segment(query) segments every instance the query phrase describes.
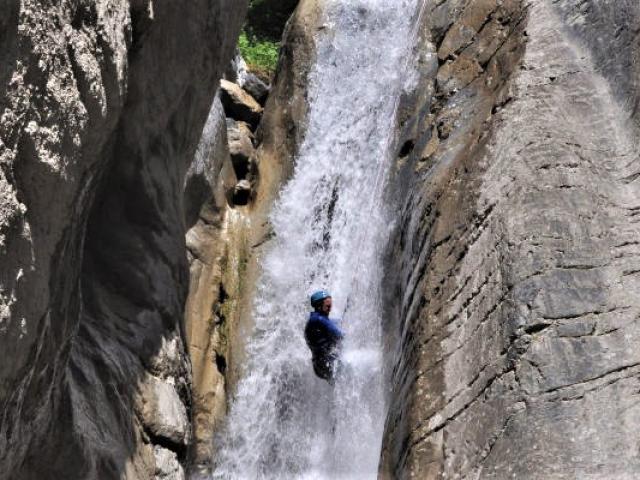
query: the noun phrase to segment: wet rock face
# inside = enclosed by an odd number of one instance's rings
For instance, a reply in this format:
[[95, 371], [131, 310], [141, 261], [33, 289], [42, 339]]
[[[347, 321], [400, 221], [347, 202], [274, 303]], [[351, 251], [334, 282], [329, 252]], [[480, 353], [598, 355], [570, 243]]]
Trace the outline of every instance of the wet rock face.
[[[189, 439], [190, 373], [181, 325], [188, 281], [184, 234], [183, 184], [218, 82], [231, 56], [246, 2], [197, 0], [186, 5], [169, 2], [58, 2], [49, 6], [38, 2], [12, 0], [5, 2], [0, 22], [0, 216], [0, 351], [0, 472], [12, 479], [64, 478], [68, 479], [155, 478], [179, 478], [186, 452], [170, 450]], [[135, 407], [156, 402], [159, 409], [152, 415]], [[159, 440], [170, 455], [154, 454], [154, 441]], [[177, 460], [170, 468], [157, 460], [173, 457]], [[147, 389], [150, 374], [155, 386]]]
[[[211, 169], [219, 174], [205, 177], [196, 173], [195, 178], [207, 180], [191, 182], [207, 187], [199, 192], [207, 192], [208, 197], [187, 234], [190, 269], [190, 287], [185, 316], [189, 350], [193, 368], [193, 416], [194, 436], [189, 455], [191, 478], [209, 478], [218, 443], [216, 438], [226, 414], [228, 396], [233, 393], [235, 383], [242, 366], [245, 338], [251, 327], [253, 285], [259, 273], [259, 257], [271, 238], [268, 215], [278, 192], [292, 170], [293, 160], [303, 135], [307, 104], [305, 96], [308, 72], [313, 64], [314, 50], [313, 34], [320, 24], [320, 9], [316, 0], [303, 0], [284, 33], [284, 46], [278, 71], [262, 111], [253, 99], [264, 101], [264, 86], [252, 83], [252, 74], [237, 67], [243, 63], [237, 56], [226, 75], [228, 92], [235, 92], [235, 98], [247, 103], [250, 108], [239, 108], [231, 101], [214, 103], [196, 159], [206, 168], [191, 169], [195, 172]], [[258, 114], [251, 125], [244, 114], [252, 109]]]
[[633, 2], [564, 1], [534, 0], [525, 5], [517, 1], [439, 2], [428, 6], [421, 59], [422, 85], [403, 103], [403, 143], [413, 141], [413, 151], [400, 157], [395, 181], [403, 207], [389, 261], [390, 295], [389, 352], [395, 359], [392, 396], [385, 435], [380, 478], [633, 478], [640, 467], [635, 445], [640, 409], [633, 398], [638, 389], [640, 285], [638, 258], [640, 229], [634, 219], [640, 208], [640, 166], [635, 146], [638, 140], [638, 47], [635, 38], [640, 20], [640, 8]]
[[199, 207], [186, 237], [190, 270], [190, 287], [185, 310], [185, 328], [193, 374], [192, 391], [192, 406], [193, 438], [189, 450], [190, 476], [201, 470], [206, 477], [212, 457], [212, 437], [218, 421], [224, 414], [226, 407], [226, 396], [224, 372], [219, 369], [215, 359], [226, 357], [225, 340], [226, 320], [220, 311], [220, 304], [224, 302], [223, 272], [226, 247], [224, 229], [229, 193], [237, 182], [229, 152], [226, 118], [220, 99], [216, 98], [212, 106], [189, 177], [196, 179], [192, 183], [198, 186], [197, 190], [205, 202], [193, 203]]
[[241, 121], [236, 121], [230, 118], [227, 121], [228, 142], [229, 151], [236, 176], [240, 180], [245, 180], [252, 175], [255, 168], [255, 148], [253, 144], [253, 140], [254, 136], [248, 124]]
[[[323, 4], [317, 0], [301, 0], [284, 30], [278, 68], [267, 98], [259, 125], [252, 138], [255, 148], [255, 162], [249, 162], [252, 173], [248, 178], [252, 185], [248, 209], [243, 210], [244, 217], [234, 216], [234, 229], [236, 237], [241, 230], [245, 245], [241, 256], [244, 267], [242, 274], [242, 289], [231, 310], [236, 318], [234, 329], [229, 336], [229, 355], [226, 376], [228, 387], [232, 393], [240, 374], [244, 355], [245, 339], [251, 330], [254, 287], [260, 273], [259, 258], [268, 247], [273, 237], [269, 217], [273, 204], [282, 186], [293, 172], [294, 160], [306, 132], [306, 118], [308, 102], [306, 97], [309, 73], [315, 63], [315, 34], [322, 25]], [[238, 192], [242, 201], [249, 192], [247, 183], [240, 180]], [[235, 135], [230, 130], [230, 140]]]

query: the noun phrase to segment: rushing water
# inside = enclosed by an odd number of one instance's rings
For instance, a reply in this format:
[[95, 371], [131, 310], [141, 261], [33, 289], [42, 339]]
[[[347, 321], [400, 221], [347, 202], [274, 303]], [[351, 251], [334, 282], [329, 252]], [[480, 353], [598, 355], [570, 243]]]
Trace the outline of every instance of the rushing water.
[[[381, 353], [381, 306], [378, 300], [382, 277], [381, 254], [388, 236], [390, 217], [383, 198], [384, 184], [390, 164], [398, 100], [412, 73], [410, 58], [413, 47], [420, 0], [326, 0], [325, 27], [317, 43], [317, 61], [312, 74], [309, 93], [310, 108], [306, 140], [301, 147], [293, 177], [283, 190], [270, 218], [276, 235], [272, 248], [265, 255], [254, 308], [255, 329], [247, 345], [247, 363], [230, 410], [227, 427], [221, 436], [214, 479], [299, 478], [303, 479], [376, 478], [385, 416], [384, 380]], [[346, 332], [344, 356], [347, 367], [333, 387], [314, 376], [303, 332], [309, 309], [307, 297], [316, 288], [328, 288], [333, 294], [335, 316], [343, 316], [342, 327]]]

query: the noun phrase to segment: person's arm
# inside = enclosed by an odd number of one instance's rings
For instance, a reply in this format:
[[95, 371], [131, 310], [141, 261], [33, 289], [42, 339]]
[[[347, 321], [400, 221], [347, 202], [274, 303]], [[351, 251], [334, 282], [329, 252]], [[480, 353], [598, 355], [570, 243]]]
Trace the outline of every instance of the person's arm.
[[329, 318], [323, 317], [321, 321], [326, 330], [330, 333], [333, 338], [337, 339], [341, 339], [345, 336], [344, 335], [341, 329], [334, 324]]

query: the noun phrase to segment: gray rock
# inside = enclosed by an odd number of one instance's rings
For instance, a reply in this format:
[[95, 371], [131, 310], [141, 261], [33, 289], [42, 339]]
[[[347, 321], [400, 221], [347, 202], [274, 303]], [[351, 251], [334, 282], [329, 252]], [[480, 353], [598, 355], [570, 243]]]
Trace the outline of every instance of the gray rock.
[[252, 129], [255, 129], [260, 121], [263, 111], [262, 106], [250, 95], [238, 85], [234, 83], [225, 80], [221, 80], [221, 84], [220, 89], [222, 102], [226, 115], [236, 120], [245, 122], [251, 125]]
[[232, 119], [227, 119], [228, 143], [232, 162], [237, 179], [242, 180], [247, 178], [251, 172], [254, 159], [256, 152], [252, 142], [253, 136], [249, 125], [244, 122], [238, 122]]
[[134, 412], [139, 388], [149, 369], [171, 371], [180, 390], [189, 382], [189, 363], [184, 351], [165, 355], [164, 346], [177, 338], [182, 346], [182, 322], [188, 279], [184, 237], [183, 184], [220, 78], [233, 52], [247, 1], [192, 2], [184, 5], [173, 2], [106, 1], [49, 3], [4, 1], [0, 18], [0, 163], [0, 352], [0, 476], [17, 480], [56, 478], [71, 480], [146, 480], [154, 477], [153, 449]]
[[578, 337], [587, 336], [593, 334], [596, 326], [595, 320], [579, 320], [577, 321], [571, 321], [562, 324], [557, 327], [557, 332], [559, 337]]
[[150, 374], [142, 386], [138, 400], [139, 404], [138, 408], [140, 417], [145, 428], [154, 438], [180, 446], [186, 445], [189, 441], [190, 425], [185, 406], [175, 388], [173, 379], [162, 380]]
[[385, 327], [389, 353], [396, 360], [380, 470], [380, 478], [553, 478], [635, 478], [640, 466], [635, 449], [640, 408], [634, 399], [640, 370], [638, 315], [640, 311], [639, 226], [633, 219], [640, 209], [638, 175], [638, 112], [627, 107], [638, 103], [638, 47], [634, 37], [640, 23], [640, 7], [635, 3], [584, 2], [536, 0], [527, 3], [526, 18], [523, 2], [484, 0], [465, 2], [452, 0], [428, 3], [422, 35], [424, 46], [439, 45], [437, 73], [423, 72], [420, 90], [407, 96], [400, 108], [401, 139], [414, 138], [416, 147], [391, 181], [401, 202], [397, 233], [390, 247], [386, 286], [389, 324]]
[[242, 88], [246, 91], [259, 103], [264, 106], [270, 91], [270, 87], [258, 77], [256, 75], [249, 72], [244, 78], [244, 82], [242, 84]]
[[179, 462], [176, 453], [170, 450], [157, 446], [154, 447], [155, 467], [155, 480], [185, 480], [186, 478], [183, 467]]
[[230, 179], [224, 168], [229, 159], [229, 155], [226, 126], [224, 111], [218, 94], [213, 102], [196, 152], [186, 174], [184, 183], [185, 217], [188, 228], [192, 227], [199, 218], [202, 207], [217, 196], [219, 196], [220, 182], [231, 182], [235, 183], [235, 179]]

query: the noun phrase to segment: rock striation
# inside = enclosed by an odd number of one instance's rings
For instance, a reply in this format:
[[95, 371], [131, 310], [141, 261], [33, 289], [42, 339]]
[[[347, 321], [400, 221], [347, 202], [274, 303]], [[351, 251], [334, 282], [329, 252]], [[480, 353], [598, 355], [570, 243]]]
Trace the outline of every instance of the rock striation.
[[394, 360], [391, 395], [380, 472], [380, 478], [599, 478], [634, 478], [640, 468], [634, 445], [640, 410], [635, 399], [640, 363], [637, 352], [640, 281], [638, 276], [639, 230], [635, 217], [640, 208], [638, 145], [638, 31], [640, 9], [636, 3], [561, 0], [503, 1], [427, 1], [420, 52], [421, 85], [403, 102], [400, 152], [394, 186], [401, 207], [395, 237], [388, 256], [389, 354]]
[[200, 0], [184, 5], [173, 2], [39, 2], [10, 0], [4, 4], [0, 24], [0, 250], [0, 351], [0, 470], [5, 479], [111, 479], [184, 478], [187, 447], [191, 440], [191, 369], [185, 346], [183, 312], [189, 281], [185, 244], [186, 210], [199, 211], [197, 195], [183, 188], [218, 82], [232, 55], [247, 2]]

